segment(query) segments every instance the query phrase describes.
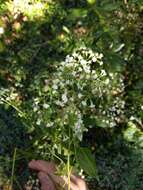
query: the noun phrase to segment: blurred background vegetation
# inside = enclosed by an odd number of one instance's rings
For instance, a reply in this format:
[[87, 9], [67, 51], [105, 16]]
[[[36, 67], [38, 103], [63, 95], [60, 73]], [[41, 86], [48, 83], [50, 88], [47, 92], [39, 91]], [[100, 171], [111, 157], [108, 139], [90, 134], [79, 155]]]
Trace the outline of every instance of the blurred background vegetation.
[[[11, 175], [11, 170], [13, 159], [13, 152], [16, 147], [19, 151], [19, 156], [16, 160], [16, 168], [14, 184], [16, 189], [23, 189], [24, 185], [30, 176], [27, 166], [27, 162], [33, 158], [33, 152], [35, 152], [35, 159], [39, 154], [39, 149], [44, 153], [40, 158], [45, 158], [46, 154], [43, 149], [41, 150], [42, 142], [33, 147], [33, 138], [41, 131], [40, 129], [34, 130], [23, 118], [18, 116], [24, 114], [20, 110], [26, 111], [30, 110], [31, 99], [35, 94], [40, 93], [41, 83], [41, 79], [47, 70], [52, 71], [54, 64], [61, 61], [76, 48], [83, 46], [90, 48], [94, 51], [98, 51], [103, 53], [106, 66], [106, 70], [115, 73], [121, 73], [124, 77], [124, 84], [125, 88], [122, 95], [125, 102], [124, 114], [114, 128], [106, 127], [102, 127], [99, 122], [85, 133], [81, 145], [89, 147], [95, 157], [96, 161], [99, 178], [98, 180], [88, 176], [87, 177], [92, 189], [109, 190], [143, 190], [143, 1], [141, 0], [0, 0], [0, 96], [3, 97], [6, 92], [12, 101], [12, 105], [5, 103], [0, 99], [0, 183], [1, 185], [8, 181]], [[116, 89], [111, 95], [118, 97], [119, 93]], [[31, 111], [30, 116], [33, 116]]]

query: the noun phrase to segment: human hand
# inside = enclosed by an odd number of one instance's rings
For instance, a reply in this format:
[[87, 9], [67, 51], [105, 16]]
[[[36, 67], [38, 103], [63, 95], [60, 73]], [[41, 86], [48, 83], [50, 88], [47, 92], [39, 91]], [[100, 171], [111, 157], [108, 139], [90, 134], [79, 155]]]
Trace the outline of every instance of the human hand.
[[[55, 175], [56, 170], [56, 166], [53, 162], [49, 162], [41, 160], [32, 160], [29, 164], [29, 168], [30, 168], [38, 172], [38, 177], [40, 181], [41, 185], [41, 190], [57, 190], [58, 187], [62, 187], [64, 190], [68, 190], [68, 177], [66, 176], [59, 176]], [[88, 190], [88, 189], [84, 180], [81, 179], [81, 178], [74, 175], [71, 175], [70, 178], [70, 190]]]

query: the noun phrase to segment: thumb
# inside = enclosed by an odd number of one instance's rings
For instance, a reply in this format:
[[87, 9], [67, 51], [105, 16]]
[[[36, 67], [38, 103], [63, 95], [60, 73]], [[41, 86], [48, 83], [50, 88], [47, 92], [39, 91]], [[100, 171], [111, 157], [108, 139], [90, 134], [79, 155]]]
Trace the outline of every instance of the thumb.
[[39, 181], [40, 179], [41, 186], [41, 190], [56, 190], [55, 188], [55, 184], [54, 186], [52, 179], [51, 181], [50, 177], [43, 172], [39, 172], [38, 175]]

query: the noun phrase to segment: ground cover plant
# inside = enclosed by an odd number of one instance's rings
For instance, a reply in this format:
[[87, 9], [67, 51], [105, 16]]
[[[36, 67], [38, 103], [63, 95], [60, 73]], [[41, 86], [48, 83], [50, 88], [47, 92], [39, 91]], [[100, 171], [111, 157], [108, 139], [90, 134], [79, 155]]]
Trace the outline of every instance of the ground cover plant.
[[[5, 188], [9, 185], [9, 188], [18, 189], [24, 189], [26, 184], [37, 183], [34, 175], [27, 169], [27, 163], [32, 159], [36, 159], [55, 160], [59, 165], [59, 174], [63, 173], [69, 175], [72, 168], [76, 169], [81, 176], [85, 177], [92, 189], [118, 189], [141, 190], [143, 187], [142, 183], [143, 165], [142, 157], [143, 139], [142, 131], [143, 107], [143, 87], [142, 79], [143, 65], [142, 54], [143, 50], [142, 19], [143, 4], [141, 0], [120, 1], [108, 0], [85, 0], [73, 1], [68, 0], [56, 1], [31, 0], [21, 1], [16, 0], [0, 1], [0, 106], [0, 185]], [[39, 188], [34, 184], [32, 188]]]

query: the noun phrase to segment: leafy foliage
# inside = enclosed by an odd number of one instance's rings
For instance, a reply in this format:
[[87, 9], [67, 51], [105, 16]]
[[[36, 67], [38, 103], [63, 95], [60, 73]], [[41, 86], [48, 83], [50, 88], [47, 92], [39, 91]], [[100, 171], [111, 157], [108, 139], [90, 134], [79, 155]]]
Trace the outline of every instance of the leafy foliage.
[[[133, 0], [127, 1], [115, 0], [79, 0], [81, 1], [71, 0], [50, 1], [37, 0], [17, 1], [8, 0], [6, 1], [0, 1], [0, 109], [0, 133], [2, 137], [0, 141], [0, 158], [4, 167], [1, 169], [9, 178], [11, 169], [12, 157], [15, 147], [17, 147], [16, 174], [18, 179], [19, 173], [22, 173], [21, 178], [25, 179], [24, 175], [29, 175], [24, 167], [28, 160], [33, 158], [52, 159], [60, 163], [60, 168], [67, 172], [66, 167], [69, 157], [71, 166], [84, 169], [87, 174], [90, 174], [87, 167], [83, 168], [83, 164], [79, 159], [83, 152], [76, 159], [76, 150], [83, 150], [80, 145], [89, 146], [93, 146], [97, 144], [97, 149], [94, 153], [98, 157], [97, 162], [97, 166], [99, 170], [99, 179], [97, 186], [114, 189], [142, 189], [142, 184], [139, 179], [140, 174], [135, 177], [133, 174], [124, 184], [124, 180], [129, 173], [123, 169], [119, 180], [109, 180], [112, 174], [107, 166], [107, 173], [100, 179], [100, 173], [106, 171], [104, 164], [98, 161], [104, 153], [105, 158], [111, 163], [111, 168], [122, 165], [122, 153], [120, 147], [116, 162], [113, 161], [116, 154], [116, 147], [120, 146], [124, 142], [128, 150], [126, 157], [127, 164], [133, 163], [133, 171], [142, 173], [142, 165], [138, 171], [138, 164], [140, 162], [143, 140], [142, 136], [143, 104], [143, 88], [142, 81], [143, 65], [142, 54], [143, 50], [142, 19], [143, 4], [141, 0]], [[92, 129], [96, 129], [97, 134], [101, 133], [101, 139], [97, 138], [98, 135], [89, 133]], [[86, 133], [91, 135], [86, 140], [82, 138]], [[122, 137], [119, 141], [116, 138], [115, 132]], [[92, 174], [96, 171], [96, 165], [93, 160], [92, 166], [95, 170]], [[21, 170], [18, 166], [19, 162], [24, 164]], [[109, 138], [105, 139], [104, 130], [108, 134]], [[112, 152], [114, 156], [110, 156], [105, 152]], [[90, 151], [85, 148], [85, 152], [90, 155]], [[113, 150], [109, 148], [106, 144], [110, 144]], [[96, 137], [92, 142], [92, 135]], [[15, 181], [16, 188], [20, 189]], [[97, 153], [101, 151], [101, 155]]]

